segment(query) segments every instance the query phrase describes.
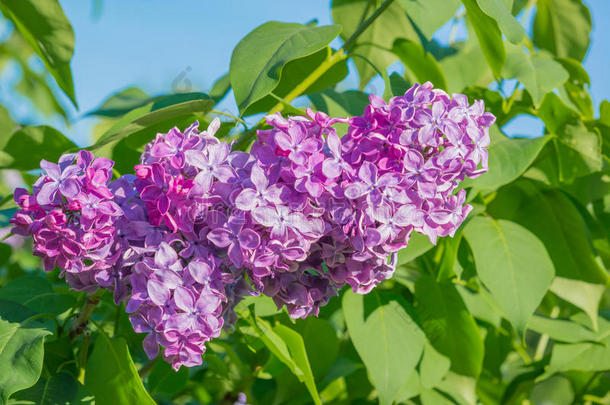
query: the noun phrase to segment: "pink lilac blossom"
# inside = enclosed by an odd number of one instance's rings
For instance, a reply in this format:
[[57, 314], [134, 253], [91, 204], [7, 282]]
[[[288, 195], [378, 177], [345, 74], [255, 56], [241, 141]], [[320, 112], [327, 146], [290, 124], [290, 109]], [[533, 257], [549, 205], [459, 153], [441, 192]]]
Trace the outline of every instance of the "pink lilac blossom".
[[[124, 299], [135, 332], [146, 333], [144, 348], [149, 357], [156, 357], [163, 345], [163, 357], [176, 368], [201, 364], [206, 342], [220, 335], [221, 329], [237, 321], [233, 308], [244, 295], [261, 293], [272, 297], [278, 308], [285, 305], [291, 317], [302, 318], [314, 314], [346, 285], [363, 295], [394, 273], [398, 250], [406, 246], [413, 231], [427, 235], [434, 244], [438, 237], [453, 235], [471, 209], [465, 202], [465, 191], [453, 192], [464, 177], [476, 177], [487, 170], [488, 129], [495, 120], [479, 100], [470, 106], [465, 95], [448, 95], [426, 82], [387, 102], [372, 95], [362, 117], [334, 118], [308, 110], [307, 116], [286, 118], [277, 113], [266, 118], [271, 129], [261, 130], [249, 153], [236, 151], [214, 136], [220, 124], [216, 118], [205, 131], [199, 131], [197, 122], [182, 132], [175, 128], [149, 142], [133, 175], [125, 175], [111, 183], [112, 161], [94, 157], [88, 152], [62, 156], [58, 165], [42, 161], [45, 172], [34, 186], [32, 195], [18, 189], [14, 197], [21, 208], [12, 220], [16, 233], [33, 236], [35, 253], [44, 259], [47, 271], [59, 265], [68, 282], [76, 289], [92, 291], [99, 286], [112, 290], [117, 303]], [[333, 124], [348, 123], [348, 133], [339, 138]]]
[[[14, 233], [25, 236], [31, 236], [34, 241], [34, 254], [43, 258], [45, 270], [49, 271], [58, 266], [62, 274], [75, 290], [93, 292], [115, 264], [121, 252], [116, 243], [116, 234], [117, 222], [123, 213], [110, 190], [113, 162], [105, 158], [95, 158], [89, 151], [81, 151], [77, 154], [62, 155], [57, 164], [42, 160], [41, 165], [43, 173], [33, 186], [32, 194], [21, 188], [15, 190], [14, 197], [19, 209], [11, 220]], [[118, 288], [116, 292], [117, 302], [124, 298], [128, 290]]]

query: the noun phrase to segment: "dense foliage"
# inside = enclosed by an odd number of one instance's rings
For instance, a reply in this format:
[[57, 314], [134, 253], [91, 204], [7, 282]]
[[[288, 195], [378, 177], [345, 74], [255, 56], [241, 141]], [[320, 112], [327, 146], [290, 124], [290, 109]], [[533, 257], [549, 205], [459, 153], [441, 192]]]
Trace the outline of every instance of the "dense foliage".
[[[591, 17], [581, 0], [425, 0], [334, 0], [330, 6], [335, 25], [268, 22], [251, 31], [234, 49], [228, 73], [207, 93], [183, 93], [151, 97], [135, 87], [111, 95], [92, 115], [100, 118], [93, 144], [84, 152], [53, 127], [16, 124], [2, 107], [2, 218], [6, 236], [0, 248], [0, 402], [55, 404], [242, 403], [258, 404], [441, 403], [607, 403], [610, 383], [610, 322], [607, 268], [610, 264], [610, 216], [609, 181], [610, 104], [604, 100], [596, 113], [588, 92], [589, 78], [581, 63], [590, 44]], [[0, 46], [2, 62], [20, 67], [22, 78], [15, 90], [27, 96], [41, 113], [68, 116], [53, 90], [57, 85], [76, 106], [70, 63], [74, 46], [74, 33], [57, 0], [0, 0], [0, 10], [15, 28]], [[529, 138], [505, 137], [502, 127], [523, 114], [543, 121], [545, 134]], [[191, 198], [221, 203], [220, 214], [207, 216], [206, 244], [191, 243], [200, 232]], [[464, 40], [443, 45], [431, 37], [447, 23], [468, 33]], [[300, 205], [303, 200], [316, 202], [280, 230], [274, 217], [284, 217], [283, 204]], [[240, 117], [213, 109], [232, 89]], [[354, 62], [361, 89], [344, 90], [349, 60]], [[200, 251], [216, 251], [218, 270], [197, 259]], [[365, 94], [371, 80], [384, 83], [383, 99]], [[363, 243], [380, 255], [367, 262], [355, 256]], [[321, 224], [342, 224], [345, 233], [323, 234]], [[368, 236], [361, 241], [347, 231], [351, 220]], [[430, 81], [453, 96], [410, 84]], [[247, 267], [242, 279], [218, 269]], [[310, 252], [319, 252], [297, 269], [284, 272]], [[32, 70], [28, 61], [36, 54], [46, 70]], [[225, 218], [227, 199], [242, 215]], [[115, 266], [118, 253], [129, 249], [128, 263]], [[246, 292], [257, 285], [264, 294], [252, 297]], [[343, 41], [338, 50], [328, 45], [338, 36]], [[158, 342], [175, 370], [161, 359]], [[183, 314], [213, 313], [204, 320]], [[279, 113], [268, 118], [257, 122], [258, 113]], [[167, 279], [179, 267], [182, 280]], [[196, 332], [186, 339], [180, 328]], [[9, 234], [11, 216], [17, 235]], [[286, 197], [285, 188], [299, 192]]]

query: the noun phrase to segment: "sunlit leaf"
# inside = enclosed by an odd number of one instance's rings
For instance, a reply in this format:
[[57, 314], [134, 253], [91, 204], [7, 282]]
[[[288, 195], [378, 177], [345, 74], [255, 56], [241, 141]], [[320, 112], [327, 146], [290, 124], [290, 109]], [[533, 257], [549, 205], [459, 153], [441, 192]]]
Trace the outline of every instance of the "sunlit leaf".
[[[358, 38], [352, 49], [353, 52], [364, 57], [374, 64], [377, 69], [384, 70], [398, 58], [390, 51], [394, 42], [398, 37], [417, 41], [418, 37], [407, 17], [404, 10], [398, 2], [392, 2], [372, 23]], [[333, 0], [331, 5], [332, 17], [334, 22], [343, 26], [341, 38], [345, 41], [356, 31], [357, 27], [381, 5], [381, 1], [357, 0]], [[378, 72], [367, 62], [361, 58], [354, 58], [354, 62], [358, 71], [361, 89], [365, 87]]]
[[492, 134], [493, 140], [488, 149], [489, 157], [489, 167], [488, 172], [474, 179], [468, 179], [462, 184], [462, 188], [471, 186], [480, 189], [493, 190], [511, 182], [523, 174], [534, 161], [544, 146], [552, 138], [548, 136], [534, 138], [509, 138], [498, 132], [495, 136]]
[[545, 334], [554, 340], [561, 342], [568, 343], [591, 342], [600, 341], [606, 338], [610, 333], [609, 322], [603, 318], [600, 318], [600, 323], [602, 326], [598, 332], [593, 331], [581, 323], [574, 319], [564, 319], [550, 318], [538, 315], [534, 315], [528, 323], [528, 328], [541, 334]]
[[[176, 125], [177, 120], [187, 117], [189, 118], [196, 114], [205, 114], [211, 109], [215, 102], [203, 93], [192, 93], [190, 94], [169, 96], [130, 111], [120, 119], [108, 130], [98, 140], [90, 149], [96, 149], [111, 143], [127, 138], [138, 138], [131, 141], [138, 146], [143, 145], [154, 138], [160, 126], [168, 129]], [[183, 97], [188, 97], [190, 101], [185, 101]]]
[[473, 27], [484, 55], [492, 71], [496, 77], [501, 77], [502, 69], [506, 60], [506, 53], [500, 30], [496, 21], [483, 12], [475, 0], [462, 0], [467, 12], [469, 20]]
[[540, 105], [545, 94], [558, 87], [564, 83], [569, 77], [568, 73], [562, 66], [562, 65], [551, 58], [539, 53], [526, 53], [521, 47], [513, 45], [507, 44], [506, 64], [502, 72], [503, 77], [516, 79], [523, 84], [531, 96], [536, 106]]
[[155, 401], [150, 396], [144, 387], [133, 362], [124, 338], [117, 338], [109, 339], [103, 335], [99, 335], [92, 352], [87, 362], [85, 377], [85, 387], [95, 396], [97, 404], [114, 404], [118, 405], [147, 404], [154, 405]]
[[364, 296], [347, 291], [343, 299], [343, 310], [349, 333], [353, 343], [368, 371], [371, 381], [376, 388], [379, 396], [379, 402], [383, 405], [391, 404], [394, 398], [415, 368], [419, 360], [424, 346], [425, 338], [422, 332], [408, 314], [399, 298], [390, 294], [374, 291]]
[[413, 232], [411, 235], [408, 246], [398, 251], [398, 266], [405, 264], [409, 262], [423, 254], [434, 247], [434, 246], [425, 235], [418, 233]]
[[45, 378], [40, 378], [36, 384], [27, 390], [21, 391], [15, 395], [15, 399], [22, 401], [31, 401], [37, 405], [81, 404], [88, 403], [92, 401], [83, 401], [84, 397], [92, 397], [86, 393], [85, 388], [70, 374], [66, 372], [61, 373]]
[[505, 314], [507, 318], [518, 331], [523, 331], [529, 319], [549, 288], [554, 275], [553, 264], [540, 240], [527, 229], [513, 222], [479, 216], [472, 219], [464, 229], [464, 234], [471, 248], [475, 258], [477, 274], [490, 291], [492, 295]]
[[286, 345], [295, 364], [298, 368], [304, 372], [302, 376], [297, 375], [297, 378], [304, 382], [315, 404], [321, 404], [321, 403], [309, 361], [308, 356], [303, 339], [299, 334], [292, 329], [282, 325], [278, 325], [273, 328], [273, 330], [283, 341]]
[[[283, 98], [287, 96], [324, 62], [329, 58], [332, 51], [327, 47], [313, 54], [287, 62], [283, 68], [279, 82], [273, 90], [271, 95], [265, 97], [255, 102], [242, 112], [242, 115], [250, 115], [268, 111], [279, 102], [283, 102]], [[348, 73], [347, 63], [345, 59], [336, 63], [310, 85], [300, 91], [300, 95], [306, 95], [318, 92], [333, 86], [345, 78]], [[304, 115], [289, 104], [286, 104], [284, 108], [287, 113], [291, 113], [290, 109], [294, 109], [296, 114]]]
[[69, 150], [76, 148], [76, 145], [66, 137], [59, 131], [48, 126], [28, 126], [19, 128], [12, 133], [5, 142], [0, 142], [3, 147], [0, 153], [0, 167], [22, 170], [30, 170], [39, 168], [41, 159], [52, 161], [57, 161], [60, 156]]
[[0, 318], [0, 370], [4, 370], [0, 373], [0, 402], [6, 403], [8, 399], [14, 392], [30, 387], [35, 384], [39, 377], [42, 369], [44, 349], [43, 349], [44, 337], [51, 333], [44, 329], [26, 328], [16, 323], [10, 323]]
[[313, 54], [327, 46], [341, 31], [341, 27], [337, 25], [310, 27], [294, 23], [267, 22], [252, 31], [238, 43], [232, 54], [230, 68], [230, 79], [237, 103], [241, 112], [245, 111], [249, 106], [271, 93], [278, 84], [283, 73], [283, 68], [289, 61]]
[[610, 345], [610, 322], [600, 323], [600, 327], [604, 326], [604, 330], [599, 330], [606, 335], [603, 339], [596, 343], [588, 342], [570, 344], [566, 343], [555, 343], [553, 349], [549, 366], [545, 373], [546, 377], [557, 372], [570, 370], [591, 371], [601, 371], [610, 369], [610, 351], [608, 348]]
[[497, 22], [500, 29], [509, 41], [515, 44], [520, 43], [526, 35], [524, 28], [519, 23], [511, 13], [511, 9], [507, 6], [507, 2], [503, 0], [476, 0], [482, 11]]
[[400, 0], [399, 2], [406, 11], [409, 18], [413, 22], [417, 29], [421, 31], [429, 41], [431, 39], [435, 31], [452, 18], [457, 11], [460, 5], [460, 0]]
[[58, 0], [3, 0], [0, 4], [0, 11], [13, 22], [21, 34], [42, 60], [61, 88], [75, 105], [77, 105], [74, 91], [74, 87], [70, 65], [75, 41], [73, 29], [65, 15]]
[[285, 364], [296, 377], [307, 386], [314, 403], [319, 404], [320, 400], [302, 337], [295, 331], [283, 325], [279, 325], [273, 328], [265, 321], [259, 318], [255, 321], [254, 325], [258, 332], [261, 339], [265, 345], [281, 362]]
[[587, 282], [558, 276], [554, 278], [549, 290], [559, 297], [581, 309], [586, 313], [593, 323], [593, 328], [597, 328], [597, 324], [599, 304], [606, 288], [604, 285]]
[[582, 61], [589, 46], [592, 24], [589, 10], [581, 0], [539, 0], [536, 4], [537, 10], [533, 27], [533, 43], [540, 48], [545, 49], [560, 57], [569, 57]]
[[586, 224], [577, 209], [569, 199], [559, 191], [537, 187], [535, 183], [530, 181], [521, 181], [513, 185], [501, 190], [498, 197], [489, 207], [489, 212], [496, 217], [509, 219], [520, 224], [536, 235], [544, 244], [549, 255], [553, 261], [557, 276], [606, 285], [608, 278], [606, 273], [597, 260], [588, 236]]
[[[438, 352], [433, 346], [428, 343], [426, 343], [419, 368], [421, 376], [421, 385], [426, 388], [432, 388], [439, 384], [449, 370], [451, 363], [449, 359]], [[415, 372], [411, 375], [417, 375]]]
[[148, 94], [138, 87], [128, 87], [112, 95], [102, 102], [102, 104], [96, 109], [86, 114], [88, 115], [92, 115], [108, 117], [116, 117], [121, 116], [136, 108], [140, 107], [149, 102], [150, 98]]
[[601, 170], [603, 166], [602, 147], [602, 140], [599, 132], [587, 128], [583, 122], [578, 121], [573, 124], [567, 124], [564, 129], [553, 141], [557, 156], [558, 174], [560, 182], [571, 182], [576, 178], [596, 172]]
[[397, 39], [393, 45], [392, 50], [415, 76], [418, 82], [422, 83], [428, 81], [432, 82], [436, 88], [446, 89], [447, 85], [442, 71], [438, 63], [432, 54], [426, 52], [422, 46], [412, 41], [401, 39]]
[[[431, 344], [442, 354], [448, 357], [451, 361], [451, 369], [459, 374], [475, 376], [479, 376], [483, 359], [483, 341], [475, 321], [469, 313], [459, 294], [451, 282], [437, 282], [431, 276], [423, 275], [415, 282], [415, 295], [418, 301], [417, 310], [421, 320], [423, 328]], [[426, 387], [425, 375], [421, 369], [422, 384]]]
[[569, 101], [583, 114], [583, 116], [589, 119], [593, 118], [594, 113], [593, 108], [593, 103], [590, 95], [588, 89], [590, 85], [590, 79], [588, 74], [582, 65], [577, 60], [570, 58], [557, 58], [557, 61], [569, 72], [569, 79], [564, 84], [565, 92]]

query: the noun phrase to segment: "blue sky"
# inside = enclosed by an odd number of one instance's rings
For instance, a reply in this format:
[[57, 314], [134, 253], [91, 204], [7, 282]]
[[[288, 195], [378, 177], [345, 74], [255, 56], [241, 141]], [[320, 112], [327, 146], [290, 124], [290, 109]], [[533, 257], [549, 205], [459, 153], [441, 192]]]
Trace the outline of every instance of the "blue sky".
[[[80, 112], [74, 112], [74, 126], [67, 131], [80, 145], [85, 145], [94, 119], [81, 119], [80, 115], [95, 108], [109, 95], [127, 86], [136, 85], [153, 95], [179, 90], [208, 91], [215, 79], [227, 72], [232, 50], [239, 40], [255, 27], [269, 20], [292, 22], [306, 22], [316, 18], [320, 24], [331, 24], [329, 0], [288, 1], [266, 0], [249, 1], [243, 0], [184, 0], [169, 2], [165, 0], [130, 1], [110, 0], [100, 1], [102, 11], [96, 15], [94, 1], [72, 0], [59, 0], [75, 30], [76, 43], [72, 66]], [[591, 8], [594, 26], [591, 48], [584, 65], [591, 75], [593, 100], [597, 104], [610, 96], [609, 68], [610, 62], [610, 26], [607, 22], [610, 17], [610, 0], [585, 0], [586, 4]], [[230, 99], [224, 102], [224, 108], [234, 109], [234, 102]]]

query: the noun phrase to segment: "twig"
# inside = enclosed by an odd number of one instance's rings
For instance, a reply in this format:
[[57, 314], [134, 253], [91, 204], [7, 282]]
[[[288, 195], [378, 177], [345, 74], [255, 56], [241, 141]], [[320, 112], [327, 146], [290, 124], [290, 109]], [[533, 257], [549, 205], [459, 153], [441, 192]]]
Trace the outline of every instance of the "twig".
[[86, 298], [85, 303], [75, 322], [73, 324], [70, 330], [70, 338], [73, 340], [84, 331], [87, 326], [90, 316], [100, 301], [100, 295], [91, 295]]
[[138, 373], [141, 378], [149, 374], [155, 365], [159, 357], [155, 357], [155, 358], [146, 363], [138, 372]]

